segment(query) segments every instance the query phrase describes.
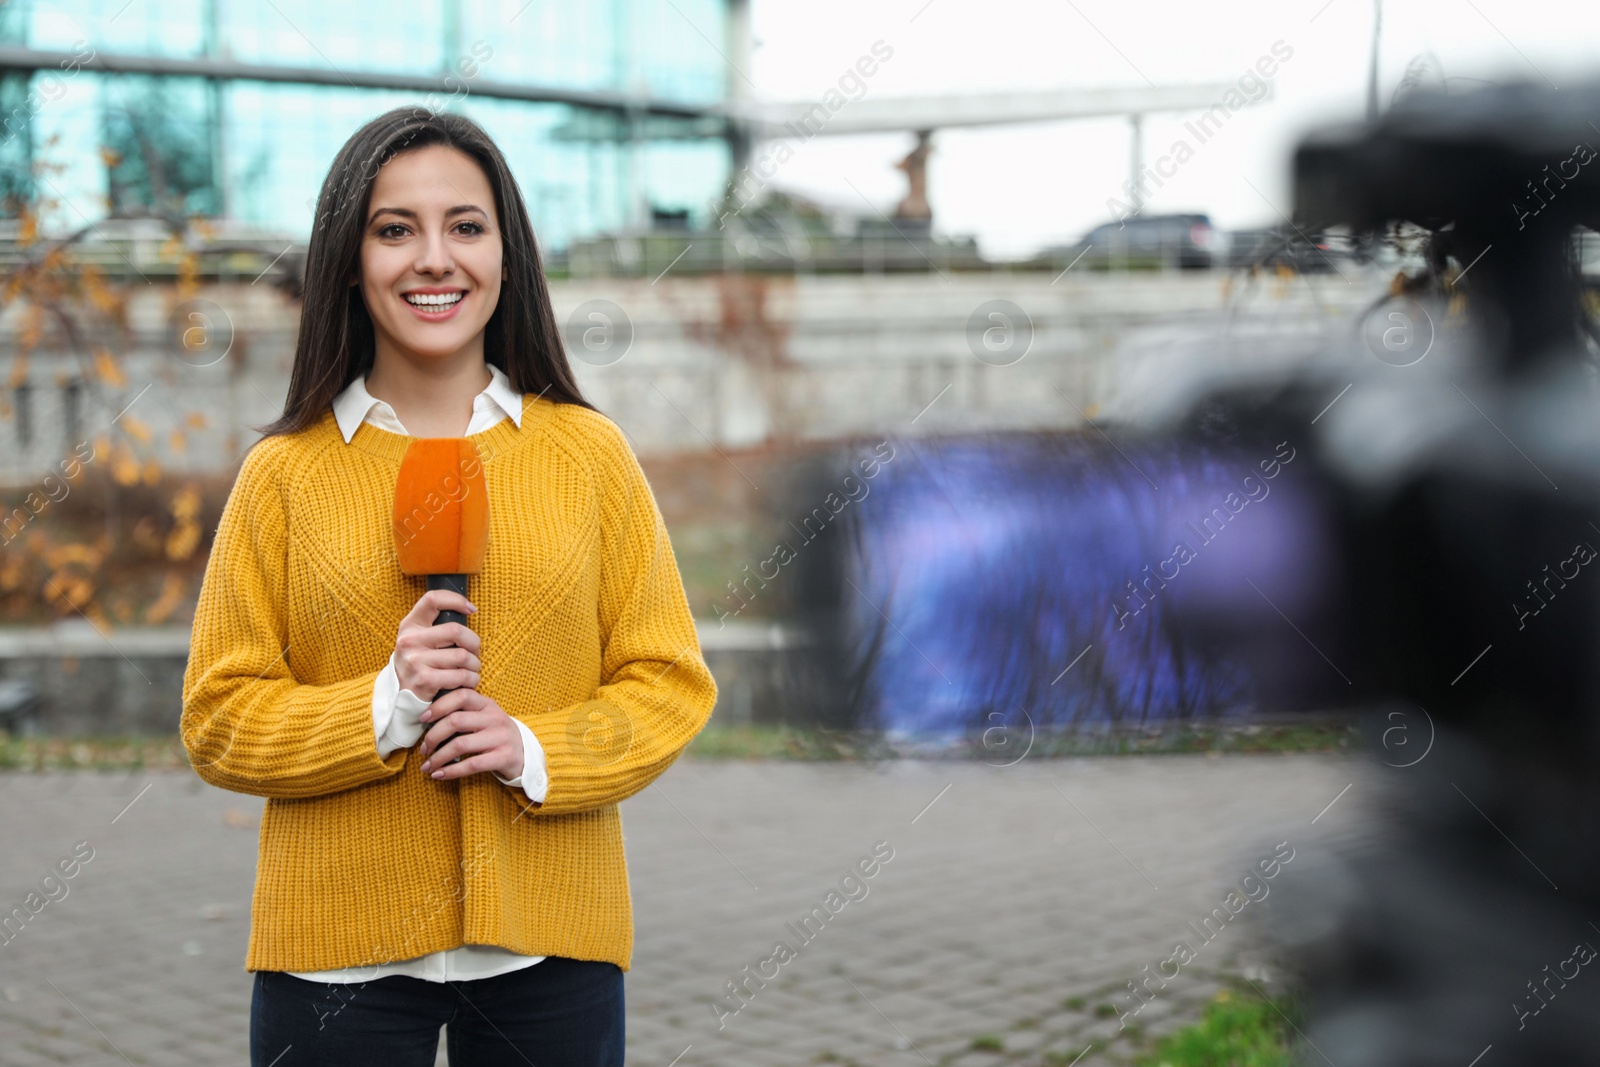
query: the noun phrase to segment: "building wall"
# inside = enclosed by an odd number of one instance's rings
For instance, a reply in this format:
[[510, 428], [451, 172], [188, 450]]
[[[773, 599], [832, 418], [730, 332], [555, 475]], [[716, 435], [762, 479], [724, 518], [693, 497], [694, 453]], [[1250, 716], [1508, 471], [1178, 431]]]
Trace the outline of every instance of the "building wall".
[[481, 80], [649, 95], [691, 105], [714, 106], [727, 96], [729, 67], [713, 46], [727, 37], [727, 0], [608, 0], [581, 4], [539, 0], [424, 0], [406, 5], [402, 18], [382, 0], [277, 0], [272, 4], [203, 0], [129, 4], [124, 0], [17, 0], [0, 11], [0, 43], [75, 54], [134, 54], [332, 70], [451, 76], [449, 93], [428, 94], [261, 82], [102, 74], [86, 69], [0, 76], [6, 140], [0, 155], [14, 177], [38, 161], [62, 165], [42, 194], [58, 201], [46, 215], [47, 227], [77, 227], [112, 210], [125, 215], [142, 208], [238, 221], [296, 237], [309, 234], [316, 195], [338, 148], [363, 122], [395, 106], [458, 111], [481, 123], [505, 151], [547, 247], [640, 221], [651, 207], [690, 211], [693, 222], [703, 222], [730, 169], [725, 143], [707, 138], [639, 143], [593, 135], [596, 114], [564, 105], [491, 100], [471, 92]]

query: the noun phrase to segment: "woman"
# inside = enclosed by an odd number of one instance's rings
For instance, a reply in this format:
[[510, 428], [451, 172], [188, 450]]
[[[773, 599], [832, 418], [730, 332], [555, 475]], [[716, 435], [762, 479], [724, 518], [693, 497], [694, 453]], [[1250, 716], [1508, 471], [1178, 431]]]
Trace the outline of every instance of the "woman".
[[[253, 1065], [433, 1065], [442, 1025], [452, 1065], [623, 1063], [623, 973], [631, 964], [632, 922], [618, 803], [660, 776], [708, 719], [715, 698], [666, 531], [642, 470], [619, 429], [582, 399], [561, 345], [526, 208], [499, 150], [477, 124], [458, 116], [398, 108], [366, 124], [341, 149], [322, 188], [309, 249], [303, 314], [285, 410], [247, 454], [218, 528], [199, 598], [184, 686], [182, 733], [195, 770], [214, 786], [266, 797], [246, 968], [254, 973], [250, 1050]], [[467, 598], [401, 574], [390, 520], [400, 460], [414, 437], [463, 437], [477, 445], [491, 511], [489, 548]], [[446, 608], [471, 614], [471, 626], [430, 624]]]

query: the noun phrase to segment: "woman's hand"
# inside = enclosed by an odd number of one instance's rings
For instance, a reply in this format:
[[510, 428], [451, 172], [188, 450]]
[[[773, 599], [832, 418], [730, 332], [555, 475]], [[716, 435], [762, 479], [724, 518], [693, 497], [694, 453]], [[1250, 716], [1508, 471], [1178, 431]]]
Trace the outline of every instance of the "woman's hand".
[[474, 688], [479, 684], [481, 665], [478, 655], [481, 649], [480, 637], [469, 628], [459, 623], [432, 624], [440, 612], [448, 609], [471, 615], [476, 610], [464, 596], [451, 590], [430, 590], [422, 595], [400, 623], [395, 649], [394, 661], [400, 688], [409, 690], [422, 700], [431, 702], [441, 689]]
[[[439, 696], [421, 717], [422, 722], [432, 724], [421, 740], [419, 751], [426, 758], [421, 768], [437, 780], [446, 780], [491, 770], [507, 780], [522, 776], [525, 759], [520, 731], [507, 713], [493, 700], [471, 689], [459, 688]], [[461, 756], [460, 763], [450, 761]]]

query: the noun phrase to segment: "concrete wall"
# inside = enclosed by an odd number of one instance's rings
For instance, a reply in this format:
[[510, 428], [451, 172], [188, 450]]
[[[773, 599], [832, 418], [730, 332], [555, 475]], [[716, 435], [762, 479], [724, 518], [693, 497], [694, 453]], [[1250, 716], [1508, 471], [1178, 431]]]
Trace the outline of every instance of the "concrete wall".
[[[1324, 276], [1258, 282], [1247, 293], [1236, 275], [1218, 272], [1108, 274], [1072, 272], [1056, 279], [1043, 274], [969, 274], [785, 276], [739, 275], [570, 281], [555, 284], [552, 297], [585, 393], [626, 430], [640, 454], [738, 448], [770, 441], [995, 428], [1067, 428], [1088, 417], [1132, 415], [1150, 396], [1148, 382], [1168, 377], [1158, 369], [1198, 347], [1224, 359], [1282, 359], [1328, 335], [1383, 288], [1381, 278]], [[196, 301], [180, 303], [172, 290], [153, 285], [128, 295], [132, 344], [120, 350], [126, 381], [118, 387], [96, 382], [89, 364], [39, 351], [26, 361], [31, 430], [24, 441], [15, 389], [0, 398], [0, 486], [31, 486], [58, 464], [79, 440], [111, 437], [133, 424], [152, 433], [136, 450], [178, 470], [228, 470], [255, 437], [249, 428], [276, 418], [286, 392], [299, 314], [276, 290], [241, 282], [207, 287]], [[0, 336], [8, 346], [20, 327], [19, 308], [0, 315]], [[184, 350], [178, 340], [184, 330], [211, 341], [201, 354]], [[0, 346], [0, 382], [14, 378], [16, 354]], [[174, 451], [173, 430], [182, 432], [183, 451]], [[205, 428], [187, 425], [197, 413]]]
[[[177, 733], [190, 636], [188, 627], [121, 629], [104, 636], [85, 623], [73, 620], [49, 628], [0, 630], [0, 692], [8, 681], [27, 681], [40, 701], [23, 721], [13, 724], [20, 732], [62, 736], [113, 735], [161, 736]], [[804, 668], [805, 644], [792, 629], [773, 624], [731, 623], [724, 627], [705, 626], [700, 634], [703, 651], [720, 689], [713, 720], [717, 726], [815, 720], [815, 709], [796, 706], [796, 698], [809, 690], [793, 683]]]

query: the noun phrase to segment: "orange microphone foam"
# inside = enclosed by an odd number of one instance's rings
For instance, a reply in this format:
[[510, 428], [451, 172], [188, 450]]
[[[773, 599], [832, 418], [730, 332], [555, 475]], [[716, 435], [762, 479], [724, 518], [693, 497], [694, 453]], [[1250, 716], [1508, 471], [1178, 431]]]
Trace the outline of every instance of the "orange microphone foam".
[[394, 500], [393, 531], [400, 568], [404, 574], [417, 576], [478, 574], [488, 546], [489, 510], [481, 460], [471, 439], [463, 438], [422, 438], [410, 443], [401, 463]]

